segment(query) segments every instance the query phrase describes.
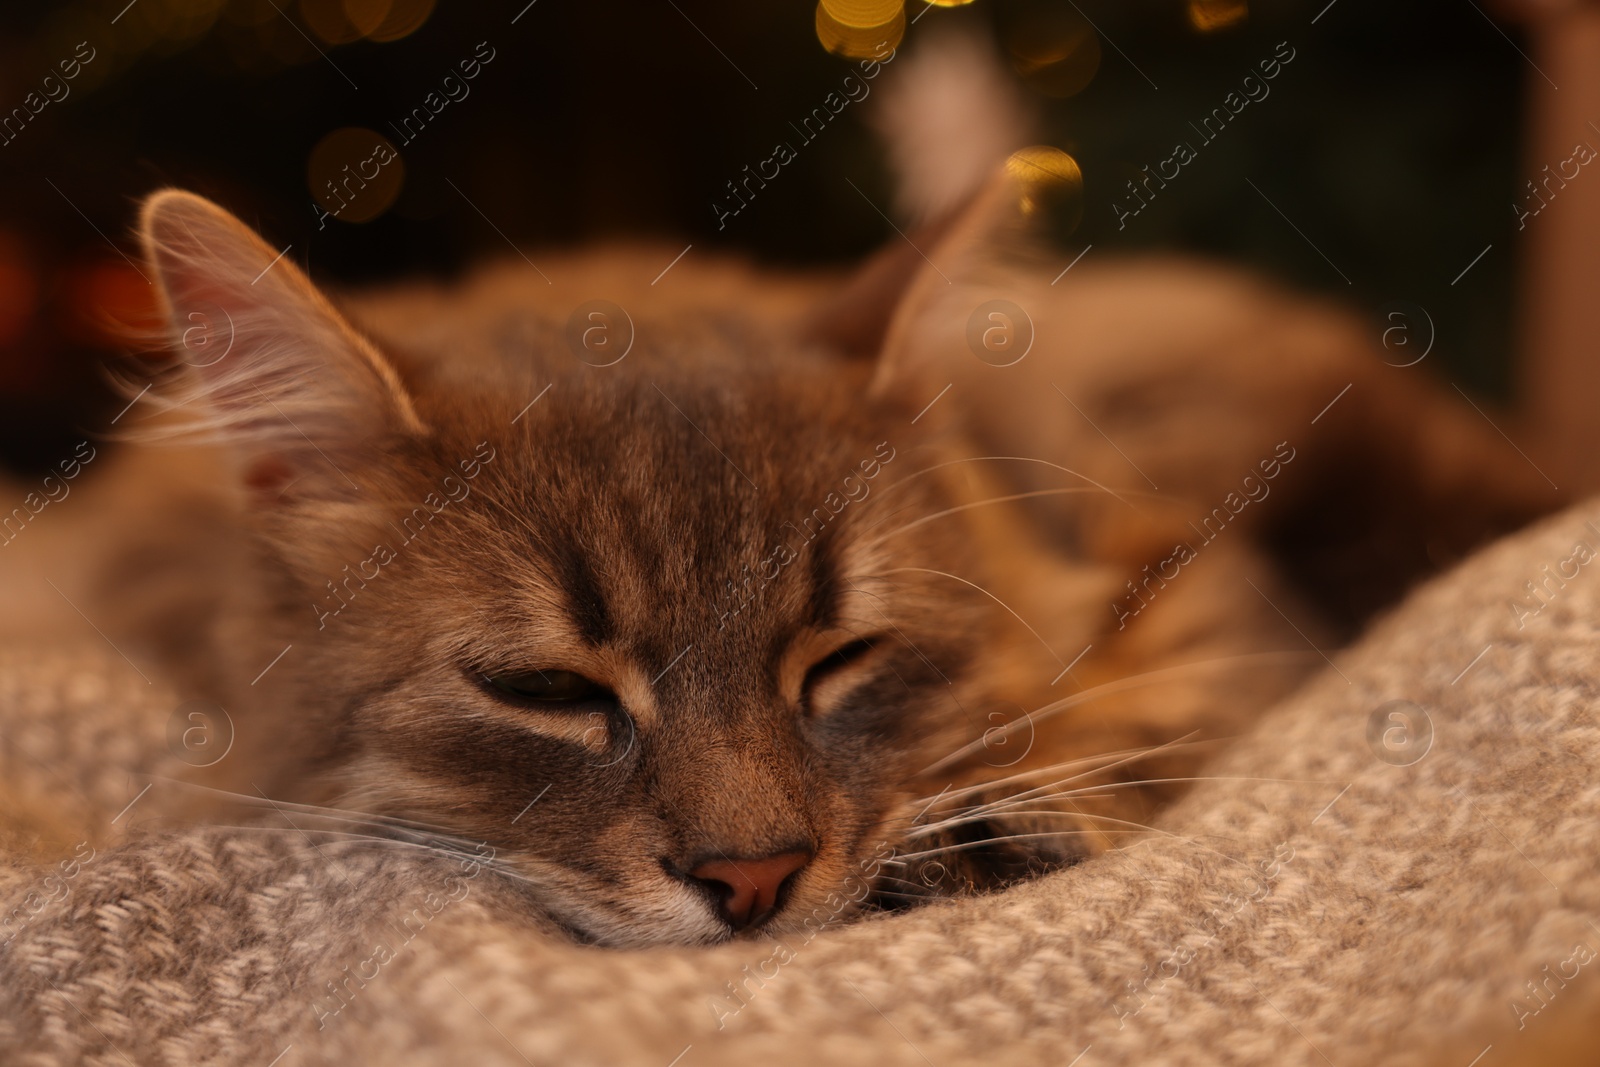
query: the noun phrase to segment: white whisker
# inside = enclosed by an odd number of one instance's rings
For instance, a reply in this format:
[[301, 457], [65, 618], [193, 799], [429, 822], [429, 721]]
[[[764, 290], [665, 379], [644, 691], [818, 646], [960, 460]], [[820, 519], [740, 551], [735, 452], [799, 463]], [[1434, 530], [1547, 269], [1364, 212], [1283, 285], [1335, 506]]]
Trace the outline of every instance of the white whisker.
[[948, 766], [994, 743], [995, 735], [1006, 736], [1019, 726], [1051, 716], [1075, 706], [1105, 696], [1144, 686], [1182, 677], [1192, 672], [1227, 665], [1315, 659], [1315, 653], [1296, 651], [1273, 652], [1249, 653], [1175, 665], [1108, 682], [1058, 700], [991, 730], [925, 768], [918, 776], [929, 774]]
[[[997, 461], [1031, 463], [1045, 466], [1081, 479], [1132, 509], [1138, 509], [1118, 491], [1110, 488], [1080, 472], [1053, 462], [1038, 458], [1014, 456], [983, 456], [979, 457], [966, 457], [942, 462], [916, 471], [883, 488], [885, 492], [932, 472], [950, 466], [967, 463]], [[1139, 490], [1123, 490], [1122, 493], [1136, 493], [1140, 495], [1158, 496], [1163, 494], [1154, 494]]]
[[307, 816], [334, 819], [355, 823], [367, 823], [377, 826], [449, 840], [473, 846], [483, 845], [487, 843], [463, 837], [452, 828], [400, 817], [356, 810], [321, 806], [228, 791], [168, 777], [151, 775], [146, 777], [165, 784], [226, 799], [254, 809], [275, 811], [281, 814], [285, 811]]
[[501, 872], [500, 867], [490, 858], [474, 852], [375, 834], [364, 834], [313, 827], [280, 826], [214, 823], [207, 826], [241, 832], [277, 833], [284, 834], [316, 835], [341, 839], [336, 844], [349, 845], [384, 846], [425, 851], [453, 860], [468, 859]]
[[1021, 833], [956, 843], [938, 848], [903, 854], [898, 858], [902, 861], [922, 858], [1017, 841], [1042, 838], [1056, 839], [1071, 836], [1101, 836], [1100, 831], [1089, 829]]
[[1014, 812], [1029, 815], [1060, 814], [1078, 817], [1089, 814], [1079, 811], [1068, 813], [1029, 808], [1028, 806], [1067, 800], [1110, 799], [1116, 794], [1099, 790], [1140, 789], [1151, 785], [1209, 781], [1231, 781], [1288, 784], [1329, 784], [1296, 779], [1282, 779], [1239, 776], [1193, 776], [1104, 783], [1073, 790], [1065, 790], [1029, 797], [1030, 790], [990, 803], [972, 807], [940, 821], [909, 830], [904, 836], [909, 839], [925, 836], [951, 826], [980, 822], [999, 814]]
[[1188, 740], [1197, 730], [1175, 740], [1156, 745], [1120, 750], [1067, 760], [1024, 770], [1007, 776], [978, 783], [958, 789], [946, 788], [936, 795], [914, 798], [918, 800], [948, 799], [955, 800], [975, 793], [988, 791], [997, 787], [1053, 773], [1077, 766], [1092, 764], [1097, 765], [1082, 773], [1079, 777], [1135, 759], [1160, 753], [1218, 744], [1218, 739]]
[[[926, 825], [904, 835], [909, 840], [931, 836], [957, 826], [987, 822], [997, 812], [985, 809], [973, 809], [972, 811], [953, 815], [937, 823]], [[1084, 814], [1076, 810], [1069, 812], [1041, 808], [1024, 810], [1017, 813], [1028, 817], [1041, 816], [1078, 817]], [[1073, 795], [1072, 799], [1113, 799], [1114, 793]], [[1021, 803], [1028, 804], [1040, 803], [1046, 800], [1058, 799], [1059, 795], [1045, 798], [1038, 798]]]
[[917, 519], [879, 536], [867, 543], [867, 549], [875, 549], [888, 539], [942, 517], [985, 506], [1047, 496], [1085, 494], [1100, 494], [1099, 490], [1089, 487], [1071, 487], [1040, 490], [995, 497], [951, 507]]
[[[1057, 787], [1088, 776], [1130, 764], [1139, 760], [1149, 758], [1166, 750], [1169, 746], [1182, 742], [1191, 734], [1177, 741], [1155, 746], [1101, 767], [1013, 794], [1009, 798], [1004, 798], [1006, 802], [1014, 802], [1020, 799], [1032, 796], [1066, 796]], [[1108, 783], [1100, 783], [1090, 788], [1106, 788]]]
[[1197, 840], [1151, 826], [1110, 816], [1080, 813], [1083, 818], [1094, 821], [1119, 824], [1124, 827], [1132, 829], [1121, 832], [1148, 832], [1181, 841], [1203, 851], [1208, 852], [1228, 862], [1251, 870], [1255, 869], [1250, 864], [1204, 845]]
[[946, 577], [966, 585], [984, 594], [1009, 613], [1033, 635], [1057, 663], [1065, 667], [1060, 658], [1037, 631], [1017, 612], [993, 593], [971, 581], [947, 572], [929, 568], [909, 567], [893, 568], [883, 573], [890, 574], [908, 572], [916, 572], [927, 573]]

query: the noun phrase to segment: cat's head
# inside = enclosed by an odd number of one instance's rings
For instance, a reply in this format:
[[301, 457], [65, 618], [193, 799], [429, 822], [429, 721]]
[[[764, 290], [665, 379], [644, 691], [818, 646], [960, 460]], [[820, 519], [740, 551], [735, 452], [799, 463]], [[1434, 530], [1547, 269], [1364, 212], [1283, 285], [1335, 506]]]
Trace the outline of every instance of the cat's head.
[[604, 943], [712, 942], [757, 926], [776, 933], [826, 921], [856, 906], [928, 787], [919, 774], [993, 725], [994, 673], [1004, 668], [980, 636], [1003, 629], [962, 521], [918, 521], [958, 507], [947, 451], [915, 421], [926, 400], [868, 384], [871, 369], [768, 341], [675, 343], [669, 323], [638, 322], [636, 349], [620, 365], [594, 367], [551, 338], [509, 358], [502, 371], [453, 376], [403, 364], [354, 331], [292, 263], [224, 210], [189, 193], [164, 192], [146, 202], [142, 233], [169, 307], [172, 337], [201, 422], [232, 450], [269, 600], [239, 686], [257, 705], [240, 718], [239, 772], [270, 777], [272, 792], [417, 821], [487, 843], [560, 921]]

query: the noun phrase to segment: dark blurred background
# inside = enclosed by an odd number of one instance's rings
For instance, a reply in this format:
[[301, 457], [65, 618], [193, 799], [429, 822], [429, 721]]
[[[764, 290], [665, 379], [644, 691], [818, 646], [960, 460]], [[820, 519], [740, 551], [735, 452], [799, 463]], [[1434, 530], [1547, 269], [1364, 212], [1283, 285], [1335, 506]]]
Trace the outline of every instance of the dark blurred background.
[[[746, 164], [755, 164], [852, 69], [860, 39], [903, 32], [906, 47], [937, 21], [983, 24], [1042, 113], [1044, 140], [1073, 154], [1083, 173], [1082, 220], [1062, 248], [1190, 250], [1252, 265], [1295, 286], [1334, 294], [1371, 314], [1400, 299], [1426, 307], [1439, 331], [1436, 353], [1454, 379], [1491, 397], [1507, 390], [1522, 101], [1530, 70], [1517, 29], [1468, 1], [1406, 4], [1357, 0], [980, 0], [954, 7], [843, 0], [736, 3], [731, 0], [526, 1], [450, 4], [410, 0], [77, 0], [0, 8], [0, 462], [18, 471], [53, 461], [122, 406], [104, 384], [104, 363], [124, 347], [107, 319], [139, 323], [151, 301], [129, 234], [138, 197], [159, 185], [180, 184], [216, 198], [292, 251], [319, 281], [366, 282], [418, 272], [446, 276], [517, 245], [575, 244], [602, 235], [660, 236], [792, 264], [850, 260], [893, 235], [887, 222], [849, 184], [886, 207], [893, 198], [882, 149], [854, 104], [722, 230], [711, 205]], [[1141, 166], [1155, 164], [1239, 83], [1282, 42], [1295, 54], [1255, 103], [1121, 231], [1113, 207]], [[387, 136], [400, 158], [333, 219], [328, 182], [369, 155], [372, 134], [338, 134], [351, 127]], [[1453, 286], [1461, 269], [1488, 244], [1495, 249]], [[889, 11], [888, 30], [851, 30]], [[425, 125], [402, 119], [430, 106]]]

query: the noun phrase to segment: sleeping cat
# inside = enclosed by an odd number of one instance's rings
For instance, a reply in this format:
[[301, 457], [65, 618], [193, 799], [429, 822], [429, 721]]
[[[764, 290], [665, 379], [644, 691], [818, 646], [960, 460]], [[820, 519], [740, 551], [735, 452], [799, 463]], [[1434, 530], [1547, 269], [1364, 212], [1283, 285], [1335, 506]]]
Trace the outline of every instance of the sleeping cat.
[[[218, 207], [176, 191], [149, 200], [142, 229], [175, 325], [229, 322], [226, 355], [190, 361], [208, 429], [235, 449], [261, 581], [248, 648], [261, 657], [262, 677], [226, 697], [240, 726], [235, 757], [218, 769], [240, 769], [268, 795], [414, 819], [493, 846], [544, 906], [585, 936], [606, 942], [713, 941], [764, 922], [777, 931], [818, 909], [884, 843], [906, 833], [923, 770], [984, 734], [992, 718], [1065, 672], [1019, 680], [1034, 664], [980, 638], [1005, 629], [1005, 606], [982, 581], [980, 544], [964, 526], [959, 452], [898, 396], [867, 390], [869, 369], [769, 337], [666, 330], [644, 319], [625, 362], [591, 367], [549, 335], [498, 369], [476, 366], [470, 380], [394, 361], [349, 327], [295, 268]], [[1039, 857], [1080, 853], [1069, 832]]]
[[[1058, 291], [1016, 237], [1020, 179], [1005, 172], [922, 248], [892, 247], [808, 316], [817, 284], [771, 279], [740, 308], [706, 280], [699, 301], [664, 302], [626, 254], [572, 258], [547, 286], [527, 273], [490, 272], [459, 293], [402, 290], [349, 303], [356, 329], [287, 258], [214, 203], [174, 190], [147, 200], [140, 231], [167, 304], [173, 362], [157, 393], [227, 457], [215, 524], [169, 546], [201, 593], [160, 620], [128, 623], [166, 651], [183, 686], [228, 708], [238, 736], [202, 780], [297, 828], [495, 855], [494, 867], [580, 938], [606, 944], [709, 943], [756, 931], [777, 934], [872, 907], [999, 887], [1135, 835], [1200, 766], [1199, 757], [1291, 687], [1405, 579], [1548, 507], [1488, 430], [1415, 378], [1389, 377], [1342, 318], [1216, 272], [1160, 265], [1094, 274]], [[1036, 349], [1006, 368], [965, 344], [972, 311], [1000, 295], [1030, 307]], [[111, 595], [138, 616], [149, 576], [167, 570], [124, 565]], [[1312, 417], [1347, 382], [1344, 421]], [[1186, 341], [1150, 328], [1164, 314], [1184, 319]]]

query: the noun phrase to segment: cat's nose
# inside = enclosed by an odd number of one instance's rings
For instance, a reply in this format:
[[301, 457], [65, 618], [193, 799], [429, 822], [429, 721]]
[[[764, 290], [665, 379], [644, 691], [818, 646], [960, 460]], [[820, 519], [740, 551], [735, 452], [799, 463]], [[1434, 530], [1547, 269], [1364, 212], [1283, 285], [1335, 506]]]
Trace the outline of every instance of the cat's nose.
[[696, 864], [687, 871], [688, 876], [707, 884], [718, 897], [722, 914], [735, 930], [743, 930], [765, 919], [774, 909], [786, 885], [813, 857], [812, 850], [805, 848], [789, 850], [761, 857], [731, 859], [721, 856]]

